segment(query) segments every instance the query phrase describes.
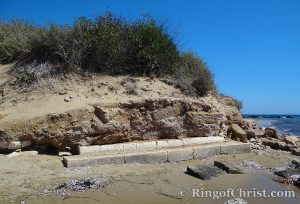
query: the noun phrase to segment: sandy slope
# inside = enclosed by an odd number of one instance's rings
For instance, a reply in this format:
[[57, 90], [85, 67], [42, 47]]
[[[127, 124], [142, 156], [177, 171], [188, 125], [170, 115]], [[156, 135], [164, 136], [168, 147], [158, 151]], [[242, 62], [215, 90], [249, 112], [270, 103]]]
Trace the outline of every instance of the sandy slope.
[[[10, 76], [9, 72], [12, 67], [11, 65], [0, 66], [0, 87], [3, 89], [5, 96], [0, 98], [0, 127], [5, 128], [21, 121], [29, 120], [38, 117], [46, 115], [50, 113], [58, 113], [78, 109], [85, 108], [95, 103], [109, 104], [111, 103], [148, 98], [170, 97], [175, 98], [185, 98], [186, 96], [180, 90], [157, 79], [153, 79], [138, 77], [134, 78], [136, 87], [137, 95], [127, 94], [128, 88], [122, 84], [122, 81], [126, 80], [127, 76], [120, 76], [116, 77], [99, 75], [87, 76], [84, 77], [76, 74], [71, 74], [63, 76], [55, 77], [48, 79], [39, 79], [38, 83], [33, 84], [29, 87], [20, 87], [9, 85], [16, 80], [15, 78]], [[72, 98], [70, 102], [65, 102], [64, 98], [71, 96]], [[67, 94], [59, 95], [64, 92]]]

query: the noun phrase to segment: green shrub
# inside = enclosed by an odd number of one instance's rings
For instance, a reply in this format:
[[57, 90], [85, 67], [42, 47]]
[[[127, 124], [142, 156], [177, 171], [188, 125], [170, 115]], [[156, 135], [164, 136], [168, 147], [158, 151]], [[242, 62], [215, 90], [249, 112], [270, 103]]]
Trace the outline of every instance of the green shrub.
[[113, 74], [152, 75], [160, 75], [174, 72], [173, 67], [175, 61], [179, 60], [179, 52], [176, 45], [171, 37], [167, 32], [163, 24], [158, 24], [155, 20], [151, 19], [130, 23], [119, 17], [114, 17], [110, 14], [98, 17], [95, 22], [78, 21], [79, 25], [89, 25], [84, 31], [84, 45], [86, 54], [82, 62], [83, 67], [95, 70], [101, 72], [107, 72]]
[[25, 59], [31, 61], [36, 60], [40, 62], [62, 63], [69, 63], [69, 56], [68, 58], [69, 51], [68, 49], [70, 45], [71, 29], [67, 27], [58, 27], [54, 25], [51, 25], [48, 31], [43, 29], [35, 33], [29, 41], [30, 51], [25, 57]]
[[[47, 27], [34, 27], [23, 22], [1, 24], [1, 34], [0, 36], [3, 41], [0, 52], [1, 62], [6, 62], [15, 60], [27, 64], [36, 61], [41, 63], [48, 62], [55, 64], [61, 64], [69, 66], [67, 67], [79, 66], [84, 69], [111, 74], [152, 75], [174, 74], [174, 63], [179, 61], [179, 52], [173, 38], [168, 32], [165, 25], [150, 18], [138, 21], [132, 22], [127, 21], [119, 17], [114, 17], [111, 13], [103, 16], [100, 16], [93, 21], [85, 18], [80, 18], [76, 20], [73, 26], [63, 26], [51, 25]], [[17, 28], [18, 32], [14, 32]]]
[[204, 61], [200, 58], [191, 52], [186, 52], [181, 55], [181, 63], [179, 67], [179, 72], [181, 73], [181, 77], [186, 78], [188, 78], [184, 80], [188, 80], [195, 89], [195, 92], [200, 96], [204, 96], [210, 94], [216, 94], [217, 92], [216, 86], [214, 81], [212, 72], [210, 70]]
[[107, 16], [102, 16], [98, 17], [92, 25], [86, 32], [85, 44], [88, 45], [85, 52], [86, 54], [83, 65], [84, 68], [88, 68], [100, 72], [106, 72], [111, 73], [122, 67], [123, 65], [125, 66], [127, 51], [126, 39], [128, 34], [127, 29], [128, 24], [120, 18], [114, 17], [110, 14], [105, 15]]
[[94, 25], [92, 21], [86, 18], [82, 17], [78, 19], [74, 23], [73, 27], [73, 31], [70, 38], [74, 40], [71, 44], [71, 48], [68, 50], [70, 51], [69, 56], [69, 61], [76, 65], [80, 66], [81, 67], [85, 66], [90, 63], [91, 57], [92, 55], [93, 57], [93, 51], [91, 48], [93, 45], [94, 37], [92, 32], [91, 31]]
[[[58, 73], [62, 71], [69, 71], [74, 67], [80, 67], [84, 70], [89, 71], [111, 74], [147, 76], [161, 76], [166, 75], [175, 77], [178, 81], [179, 86], [188, 94], [202, 96], [217, 92], [212, 73], [202, 59], [190, 52], [181, 53], [174, 39], [168, 30], [165, 23], [160, 23], [154, 19], [148, 18], [132, 22], [108, 13], [107, 15], [97, 17], [95, 20], [90, 20], [83, 17], [76, 20], [73, 26], [58, 26], [53, 24], [45, 27], [32, 25], [22, 21], [14, 21], [7, 23], [0, 23], [0, 63], [16, 62], [17, 70], [26, 70], [30, 73], [37, 72], [35, 76], [45, 76], [49, 73]], [[46, 73], [41, 71], [42, 68], [47, 69]], [[23, 76], [21, 81], [28, 81]], [[54, 71], [48, 70], [51, 66]]]
[[150, 20], [138, 22], [139, 23], [134, 24], [130, 30], [129, 37], [129, 45], [131, 45], [129, 52], [130, 53], [129, 57], [132, 59], [128, 60], [135, 66], [134, 62], [136, 62], [139, 70], [133, 70], [139, 74], [149, 75], [153, 74], [156, 75], [171, 74], [175, 73], [174, 66], [179, 60], [179, 52], [175, 43], [170, 34], [167, 32], [164, 24], [158, 24], [155, 20], [151, 19]]
[[35, 32], [36, 28], [32, 25], [24, 21], [16, 20], [15, 20], [8, 23], [0, 23], [0, 63], [8, 63], [13, 61], [25, 53], [29, 51], [30, 48], [28, 42], [34, 32]]

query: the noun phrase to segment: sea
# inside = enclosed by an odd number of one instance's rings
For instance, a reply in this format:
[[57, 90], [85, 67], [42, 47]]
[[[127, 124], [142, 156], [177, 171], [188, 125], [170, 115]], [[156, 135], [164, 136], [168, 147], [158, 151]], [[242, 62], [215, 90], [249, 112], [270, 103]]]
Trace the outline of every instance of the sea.
[[284, 135], [290, 134], [293, 135], [300, 137], [300, 115], [269, 115], [249, 114], [244, 114], [243, 117], [257, 120], [259, 125], [263, 127], [271, 127], [282, 133]]

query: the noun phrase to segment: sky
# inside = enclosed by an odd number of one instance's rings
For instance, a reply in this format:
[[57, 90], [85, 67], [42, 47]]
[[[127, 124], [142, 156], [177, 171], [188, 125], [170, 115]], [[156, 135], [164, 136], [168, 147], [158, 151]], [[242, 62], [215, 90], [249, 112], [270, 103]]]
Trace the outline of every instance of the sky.
[[77, 17], [84, 16], [90, 18], [109, 12], [130, 19], [137, 19], [147, 14], [159, 19], [167, 19], [170, 30], [179, 34], [178, 41], [181, 50], [192, 50], [205, 60], [213, 72], [219, 90], [222, 94], [233, 96], [243, 101], [244, 106], [241, 112], [255, 114], [300, 114], [300, 0], [71, 0], [0, 0], [0, 20], [5, 21], [15, 18], [21, 18], [40, 25], [51, 23], [64, 24], [72, 24]]

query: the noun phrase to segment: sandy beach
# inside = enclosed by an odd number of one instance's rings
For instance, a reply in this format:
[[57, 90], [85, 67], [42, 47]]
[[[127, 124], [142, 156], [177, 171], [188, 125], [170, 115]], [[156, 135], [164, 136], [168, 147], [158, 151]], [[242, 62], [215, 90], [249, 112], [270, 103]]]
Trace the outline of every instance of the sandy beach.
[[[222, 203], [231, 198], [222, 198], [218, 199], [206, 198], [196, 198], [189, 195], [180, 196], [178, 192], [181, 190], [190, 191], [194, 188], [202, 188], [206, 190], [225, 190], [229, 188], [255, 189], [279, 190], [291, 190], [295, 192], [297, 198], [245, 198], [251, 203], [264, 201], [264, 203], [299, 203], [300, 190], [296, 187], [274, 181], [275, 177], [270, 169], [276, 167], [282, 167], [288, 165], [292, 160], [298, 158], [289, 153], [281, 151], [268, 149], [264, 150], [255, 150], [247, 154], [214, 156], [204, 160], [195, 160], [176, 163], [156, 164], [158, 165], [144, 164], [108, 165], [98, 166], [90, 166], [75, 168], [67, 168], [63, 167], [60, 156], [38, 155], [33, 157], [23, 156], [8, 158], [2, 154], [0, 157], [0, 192], [1, 196], [0, 203], [20, 203], [23, 201], [26, 203], [50, 203], [114, 203], [122, 201], [122, 203], [155, 203], [159, 202], [164, 203], [197, 203], [201, 202], [212, 203]], [[225, 173], [210, 180], [204, 181], [185, 174], [185, 170], [188, 165], [206, 164], [212, 165], [215, 160], [224, 161], [239, 165], [245, 161], [254, 161], [259, 164], [264, 165], [262, 169], [243, 168], [246, 174], [234, 175]], [[72, 179], [81, 179], [90, 177], [95, 178], [106, 178], [110, 180], [108, 185], [100, 189], [94, 189], [83, 192], [75, 192], [71, 191], [69, 195], [65, 195], [55, 192], [54, 187]]]

